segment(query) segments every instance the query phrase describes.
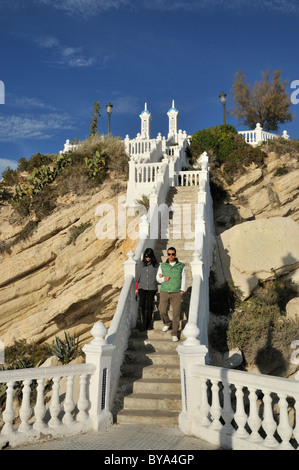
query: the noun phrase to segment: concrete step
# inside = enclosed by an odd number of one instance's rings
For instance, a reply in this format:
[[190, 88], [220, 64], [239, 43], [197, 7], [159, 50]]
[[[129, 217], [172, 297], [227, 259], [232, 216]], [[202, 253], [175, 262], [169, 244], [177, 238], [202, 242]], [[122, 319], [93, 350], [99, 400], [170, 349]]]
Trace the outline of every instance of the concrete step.
[[178, 355], [176, 351], [172, 351], [170, 352], [167, 350], [156, 352], [149, 353], [145, 354], [136, 350], [129, 350], [126, 352], [125, 363], [132, 363], [136, 364], [138, 363], [146, 365], [150, 365], [152, 364], [156, 365], [171, 364], [179, 364], [179, 359]]
[[181, 394], [144, 393], [132, 393], [124, 398], [124, 409], [133, 409], [170, 411], [174, 411], [179, 412], [181, 409]]
[[179, 379], [170, 379], [148, 378], [144, 378], [134, 382], [134, 393], [148, 393], [155, 394], [159, 393], [166, 394], [164, 393], [171, 394], [175, 394], [180, 395], [181, 391], [181, 384]]
[[147, 365], [138, 363], [136, 364], [123, 364], [121, 368], [122, 374], [124, 376], [133, 378], [137, 379], [144, 378], [153, 378], [180, 379], [180, 366], [175, 364], [171, 364], [166, 367], [163, 365]]
[[146, 410], [126, 410], [124, 409], [119, 412], [117, 416], [117, 422], [121, 424], [136, 424], [153, 425], [174, 426], [178, 424], [178, 415], [177, 411], [168, 411]]

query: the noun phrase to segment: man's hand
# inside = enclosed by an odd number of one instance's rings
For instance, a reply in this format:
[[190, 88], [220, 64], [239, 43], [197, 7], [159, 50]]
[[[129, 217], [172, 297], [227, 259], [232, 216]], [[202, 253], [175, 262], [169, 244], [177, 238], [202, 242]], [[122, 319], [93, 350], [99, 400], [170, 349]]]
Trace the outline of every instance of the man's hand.
[[165, 276], [164, 279], [165, 282], [168, 282], [170, 278], [170, 276]]

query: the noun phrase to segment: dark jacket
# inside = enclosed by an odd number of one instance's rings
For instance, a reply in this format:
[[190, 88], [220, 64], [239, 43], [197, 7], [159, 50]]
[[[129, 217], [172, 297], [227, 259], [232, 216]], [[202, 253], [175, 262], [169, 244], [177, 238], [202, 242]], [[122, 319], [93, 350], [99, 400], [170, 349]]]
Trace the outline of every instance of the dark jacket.
[[136, 277], [136, 281], [138, 284], [138, 289], [150, 290], [154, 290], [157, 291], [158, 285], [156, 280], [156, 276], [159, 265], [158, 264], [154, 266], [150, 263], [144, 265], [143, 261], [142, 261], [138, 264], [137, 268]]

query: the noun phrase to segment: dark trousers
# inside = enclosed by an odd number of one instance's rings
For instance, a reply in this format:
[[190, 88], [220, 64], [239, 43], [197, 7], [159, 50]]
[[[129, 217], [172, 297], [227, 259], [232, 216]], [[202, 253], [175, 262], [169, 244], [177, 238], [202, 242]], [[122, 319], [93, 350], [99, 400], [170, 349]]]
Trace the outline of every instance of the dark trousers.
[[148, 290], [140, 289], [138, 290], [141, 315], [141, 327], [146, 329], [150, 329], [149, 328], [151, 324], [153, 311], [153, 305], [154, 299], [156, 292], [155, 290]]

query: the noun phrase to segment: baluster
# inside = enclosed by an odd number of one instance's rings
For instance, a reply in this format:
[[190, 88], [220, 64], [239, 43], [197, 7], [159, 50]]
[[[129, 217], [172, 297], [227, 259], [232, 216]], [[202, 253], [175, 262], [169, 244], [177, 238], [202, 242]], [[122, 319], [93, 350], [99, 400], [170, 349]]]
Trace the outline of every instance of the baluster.
[[234, 415], [234, 412], [231, 405], [231, 392], [229, 384], [225, 381], [223, 381], [223, 407], [221, 415], [225, 423], [223, 428], [223, 432], [228, 434], [232, 434], [234, 431], [234, 429], [231, 423], [233, 419]]
[[212, 423], [211, 427], [215, 430], [221, 430], [223, 426], [221, 422], [220, 423], [221, 413], [222, 409], [220, 405], [219, 394], [219, 384], [218, 380], [212, 380], [212, 386], [211, 390], [212, 396], [212, 402], [210, 410], [212, 419]]
[[59, 414], [61, 410], [61, 406], [59, 402], [59, 387], [60, 377], [55, 377], [53, 380], [52, 393], [52, 397], [50, 407], [51, 418], [49, 422], [49, 426], [52, 427], [57, 427], [61, 425], [61, 423], [58, 417]]
[[[299, 445], [299, 398], [297, 397], [295, 397], [295, 406], [294, 404], [295, 410], [295, 417], [294, 415], [295, 422], [295, 426], [293, 431], [293, 435], [296, 440], [298, 445]], [[298, 378], [295, 379], [298, 380]], [[298, 377], [298, 374], [297, 375]]]
[[89, 405], [89, 401], [87, 398], [86, 389], [87, 379], [87, 375], [84, 374], [80, 376], [80, 388], [79, 399], [77, 404], [79, 412], [77, 416], [77, 421], [80, 422], [84, 422], [88, 420], [88, 414], [86, 411]]
[[290, 443], [290, 439], [291, 439], [293, 433], [293, 429], [289, 422], [288, 409], [287, 396], [285, 395], [281, 395], [280, 398], [279, 403], [280, 415], [279, 420], [279, 424], [277, 428], [279, 435], [283, 441], [280, 445], [280, 449], [290, 450], [294, 448], [293, 447]]
[[44, 419], [46, 412], [46, 407], [44, 401], [44, 379], [38, 379], [37, 382], [37, 395], [36, 404], [34, 409], [35, 417], [36, 415], [36, 420], [33, 426], [34, 430], [38, 431], [39, 432], [44, 432], [47, 428], [46, 424], [44, 423]]
[[23, 385], [23, 390], [22, 405], [20, 409], [19, 415], [21, 419], [21, 423], [18, 429], [19, 431], [20, 432], [27, 433], [31, 431], [32, 427], [28, 422], [32, 414], [32, 410], [30, 404], [31, 384], [31, 380], [24, 380]]
[[250, 440], [254, 442], [262, 442], [263, 440], [259, 432], [259, 430], [261, 426], [262, 421], [260, 417], [259, 418], [257, 397], [255, 388], [248, 387], [249, 395], [249, 414], [248, 423], [252, 432], [251, 432], [250, 436]]
[[265, 445], [269, 447], [276, 447], [278, 444], [277, 440], [274, 438], [274, 434], [276, 430], [277, 426], [273, 416], [272, 403], [272, 399], [270, 395], [270, 392], [266, 391], [265, 393], [264, 391], [264, 417], [262, 425], [263, 425], [263, 428], [266, 433]]
[[2, 430], [2, 434], [4, 435], [8, 435], [9, 434], [14, 433], [14, 429], [12, 423], [15, 417], [15, 412], [13, 408], [13, 400], [14, 386], [14, 382], [8, 382], [7, 384], [6, 399], [6, 405], [5, 410], [2, 415], [3, 420], [5, 424]]
[[199, 408], [200, 424], [206, 426], [211, 424], [209, 417], [210, 410], [210, 406], [208, 402], [207, 387], [207, 380], [205, 377], [201, 377], [200, 380], [200, 403]]
[[72, 413], [75, 407], [75, 404], [73, 400], [73, 387], [74, 377], [72, 376], [68, 376], [67, 379], [67, 386], [66, 395], [63, 407], [65, 412], [65, 415], [64, 415], [62, 420], [63, 424], [67, 425], [71, 425], [74, 421], [74, 416], [73, 418]]
[[237, 385], [236, 386], [236, 403], [237, 401], [236, 411], [234, 417], [235, 421], [238, 426], [237, 430], [236, 435], [241, 438], [245, 438], [248, 437], [248, 433], [245, 429], [245, 426], [247, 422], [247, 416], [245, 410], [244, 403], [244, 399], [243, 386]]

